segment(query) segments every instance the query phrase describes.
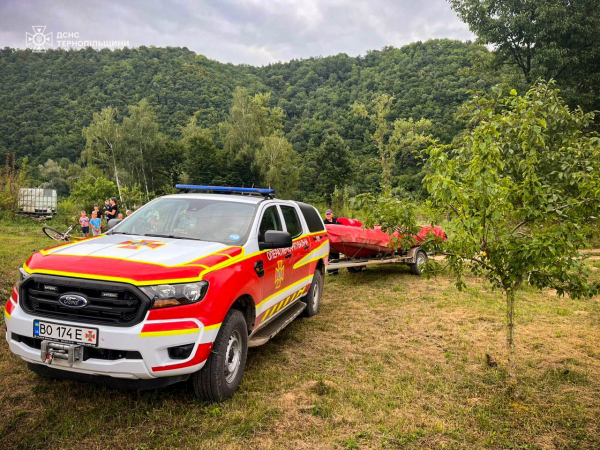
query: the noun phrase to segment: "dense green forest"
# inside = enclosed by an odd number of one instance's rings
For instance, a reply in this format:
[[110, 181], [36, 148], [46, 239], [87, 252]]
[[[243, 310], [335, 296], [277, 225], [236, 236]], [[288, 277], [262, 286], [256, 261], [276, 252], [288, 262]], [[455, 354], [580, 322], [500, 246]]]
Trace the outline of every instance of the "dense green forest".
[[[457, 109], [469, 96], [469, 90], [485, 90], [500, 81], [500, 76], [488, 67], [491, 56], [484, 46], [450, 40], [430, 40], [398, 48], [388, 47], [356, 58], [343, 54], [258, 67], [218, 63], [184, 48], [147, 48], [96, 51], [90, 48], [78, 51], [51, 50], [41, 53], [6, 48], [0, 51], [0, 153], [16, 153], [18, 164], [28, 157], [28, 176], [36, 183], [58, 188], [61, 195], [67, 195], [75, 184], [69, 177], [80, 180], [81, 173], [69, 165], [98, 166], [109, 180], [116, 181], [110, 171], [85, 156], [98, 153], [85, 131], [104, 108], [111, 107], [114, 124], [122, 124], [121, 134], [134, 127], [131, 108], [142, 108], [154, 124], [156, 135], [144, 164], [151, 166], [153, 180], [147, 189], [155, 193], [165, 192], [174, 182], [256, 184], [277, 184], [277, 174], [266, 175], [257, 162], [256, 148], [265, 148], [264, 138], [271, 137], [271, 155], [284, 151], [295, 170], [283, 166], [279, 169], [286, 179], [296, 181], [283, 189], [285, 195], [329, 202], [334, 187], [349, 189], [351, 193], [379, 190], [381, 168], [376, 144], [369, 137], [374, 125], [352, 112], [352, 104], [359, 103], [368, 105], [384, 92], [393, 97], [387, 118], [391, 124], [397, 119], [428, 119], [432, 125], [429, 131], [434, 138], [448, 143], [462, 127], [455, 117]], [[272, 118], [272, 125], [260, 129], [252, 152], [241, 152], [241, 145], [226, 129], [232, 129], [234, 93], [240, 87], [238, 102], [254, 103], [257, 121], [261, 110]], [[420, 188], [418, 160], [403, 152], [393, 170], [393, 186], [408, 192], [418, 192]], [[135, 160], [121, 152], [124, 184], [145, 191], [141, 171], [130, 166]]]

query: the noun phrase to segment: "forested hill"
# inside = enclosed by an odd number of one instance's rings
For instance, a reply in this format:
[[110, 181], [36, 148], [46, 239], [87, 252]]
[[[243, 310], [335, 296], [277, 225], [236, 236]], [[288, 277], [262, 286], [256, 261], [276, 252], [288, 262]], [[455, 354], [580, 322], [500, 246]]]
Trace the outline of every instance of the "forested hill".
[[251, 94], [270, 91], [272, 105], [284, 109], [284, 128], [287, 138], [298, 152], [303, 153], [311, 145], [319, 145], [324, 131], [333, 130], [340, 134], [355, 152], [368, 151], [371, 144], [364, 142], [364, 130], [350, 112], [350, 105], [356, 101], [367, 102], [382, 91], [396, 97], [391, 117], [429, 118], [434, 122], [436, 134], [446, 141], [456, 132], [453, 115], [466, 97], [468, 90], [487, 88], [495, 80], [482, 78], [481, 72], [475, 73], [472, 66], [488, 55], [485, 48], [474, 44], [447, 40], [433, 40], [427, 42], [369, 52], [365, 57], [350, 57], [344, 54], [258, 67], [218, 63], [183, 48], [146, 48], [96, 51], [90, 48], [79, 51], [52, 50], [42, 53], [9, 49], [0, 50], [0, 153], [16, 152], [17, 157], [29, 156], [33, 163], [42, 163], [49, 158], [57, 160], [65, 156], [74, 161], [85, 147], [81, 129], [90, 124], [93, 114], [108, 106], [114, 106], [122, 116], [128, 107], [145, 98], [155, 107], [162, 133], [177, 139], [181, 128], [197, 110], [200, 124], [207, 127], [215, 125], [226, 117], [232, 101], [232, 94], [236, 86], [246, 87]]

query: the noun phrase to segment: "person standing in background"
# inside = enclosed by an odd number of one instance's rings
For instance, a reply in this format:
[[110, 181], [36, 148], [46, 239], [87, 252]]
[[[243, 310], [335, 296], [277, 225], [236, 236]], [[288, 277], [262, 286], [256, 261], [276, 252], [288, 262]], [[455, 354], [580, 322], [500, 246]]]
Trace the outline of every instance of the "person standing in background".
[[110, 202], [107, 198], [107, 200], [105, 200], [104, 211], [104, 219], [108, 221], [109, 220], [108, 211], [110, 208]]
[[[326, 217], [323, 222], [326, 225], [338, 224], [338, 218], [334, 217], [332, 209], [327, 209], [325, 213]], [[330, 247], [329, 260], [337, 260], [340, 258], [340, 254], [334, 250], [333, 251]], [[339, 269], [329, 271], [329, 274], [334, 275], [339, 275]]]
[[[92, 213], [92, 217], [90, 221], [90, 225], [92, 229], [92, 236], [97, 236], [101, 234], [103, 232], [101, 231], [102, 223], [101, 218], [98, 217], [98, 212], [99, 211], [95, 210]], [[96, 207], [97, 209], [97, 204]]]
[[89, 237], [89, 230], [90, 222], [89, 217], [87, 217], [86, 213], [83, 209], [81, 212], [81, 216], [79, 220], [79, 222], [81, 226], [82, 233], [85, 238]]
[[324, 224], [337, 224], [338, 222], [338, 218], [336, 217], [334, 217], [333, 212], [331, 209], [327, 209], [325, 215], [326, 215], [326, 219], [324, 220]]
[[106, 213], [108, 217], [108, 220], [112, 219], [117, 218], [118, 214], [118, 210], [115, 197], [111, 197], [109, 205], [109, 208]]

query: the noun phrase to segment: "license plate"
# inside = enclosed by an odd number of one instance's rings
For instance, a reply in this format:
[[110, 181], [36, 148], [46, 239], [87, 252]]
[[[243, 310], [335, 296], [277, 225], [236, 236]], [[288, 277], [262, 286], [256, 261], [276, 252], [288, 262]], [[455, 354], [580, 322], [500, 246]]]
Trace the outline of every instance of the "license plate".
[[41, 338], [54, 341], [76, 343], [92, 346], [97, 346], [99, 332], [97, 328], [79, 327], [71, 326], [38, 320], [34, 320], [33, 329], [33, 334], [35, 338]]

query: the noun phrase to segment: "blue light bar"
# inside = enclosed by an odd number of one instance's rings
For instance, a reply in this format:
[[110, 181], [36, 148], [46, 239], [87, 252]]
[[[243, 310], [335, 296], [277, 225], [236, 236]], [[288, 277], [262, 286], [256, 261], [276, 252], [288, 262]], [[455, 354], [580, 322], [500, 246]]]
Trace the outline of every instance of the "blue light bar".
[[256, 194], [260, 194], [264, 196], [272, 196], [275, 194], [275, 190], [262, 188], [231, 187], [219, 186], [195, 185], [190, 185], [178, 184], [174, 187], [177, 189], [187, 190], [202, 191], [207, 191], [221, 193], [239, 193]]

